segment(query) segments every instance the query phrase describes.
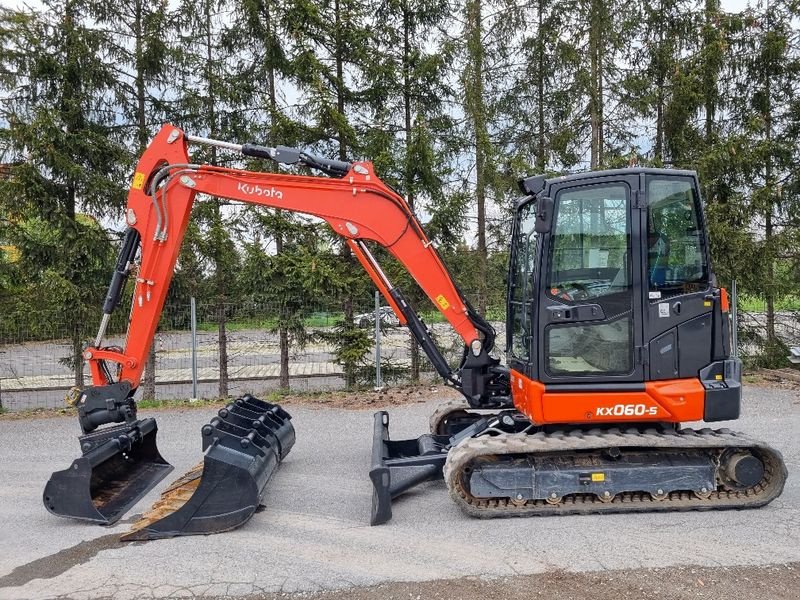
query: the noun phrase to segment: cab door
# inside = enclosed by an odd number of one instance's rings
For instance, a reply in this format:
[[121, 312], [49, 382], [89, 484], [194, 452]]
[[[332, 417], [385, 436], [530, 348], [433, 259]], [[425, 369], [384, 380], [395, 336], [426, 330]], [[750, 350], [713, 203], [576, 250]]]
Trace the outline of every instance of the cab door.
[[597, 383], [622, 384], [618, 389], [627, 389], [644, 380], [644, 355], [642, 325], [642, 288], [641, 221], [639, 205], [639, 176], [622, 174], [580, 178], [551, 184], [547, 194], [554, 200], [552, 225], [541, 241], [543, 253], [538, 312], [539, 379], [554, 391], [585, 383]]
[[649, 347], [649, 379], [656, 380], [697, 377], [699, 371], [713, 360], [712, 354], [714, 337], [713, 308], [719, 300], [719, 291], [712, 288], [710, 279], [709, 256], [704, 217], [696, 176], [685, 172], [651, 172], [644, 177], [646, 209], [641, 211], [642, 229], [646, 231], [647, 242], [642, 274], [645, 309], [644, 335]]

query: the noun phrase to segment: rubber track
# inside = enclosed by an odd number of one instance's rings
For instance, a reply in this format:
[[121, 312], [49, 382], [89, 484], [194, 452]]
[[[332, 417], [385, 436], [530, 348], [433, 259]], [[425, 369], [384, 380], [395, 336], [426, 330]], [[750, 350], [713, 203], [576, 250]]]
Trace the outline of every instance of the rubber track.
[[462, 411], [467, 411], [470, 407], [464, 398], [457, 398], [446, 401], [439, 404], [429, 418], [429, 425], [430, 433], [437, 434], [440, 423], [451, 413]]
[[[471, 516], [481, 518], [494, 518], [543, 515], [563, 515], [649, 511], [673, 511], [735, 509], [760, 507], [769, 503], [781, 494], [787, 475], [786, 466], [779, 452], [742, 434], [727, 429], [711, 430], [682, 429], [678, 431], [628, 428], [618, 429], [526, 434], [507, 434], [469, 438], [450, 451], [444, 469], [444, 474], [451, 497], [464, 512]], [[598, 451], [612, 447], [674, 450], [687, 449], [708, 451], [715, 454], [729, 448], [751, 449], [764, 463], [765, 474], [761, 482], [750, 488], [739, 490], [724, 489], [719, 487], [706, 498], [700, 498], [691, 492], [673, 492], [662, 500], [655, 500], [647, 492], [639, 492], [619, 494], [609, 501], [604, 501], [594, 494], [574, 494], [564, 497], [557, 505], [539, 499], [521, 502], [502, 498], [475, 498], [463, 486], [463, 470], [478, 458], [502, 455], [520, 455]]]
[[498, 413], [499, 409], [495, 408], [487, 409], [476, 409], [470, 406], [464, 398], [457, 398], [446, 401], [439, 404], [429, 418], [429, 429], [431, 434], [439, 434], [439, 427], [442, 421], [443, 421], [452, 414], [458, 412], [465, 412], [473, 415], [477, 418], [481, 418], [493, 415]]

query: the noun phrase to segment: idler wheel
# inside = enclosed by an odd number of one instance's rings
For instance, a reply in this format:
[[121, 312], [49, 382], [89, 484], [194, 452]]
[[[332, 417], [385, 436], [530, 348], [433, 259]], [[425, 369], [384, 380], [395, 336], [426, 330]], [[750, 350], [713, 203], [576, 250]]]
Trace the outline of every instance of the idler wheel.
[[728, 479], [741, 487], [748, 488], [756, 485], [762, 480], [765, 470], [764, 463], [752, 454], [747, 452], [738, 452], [731, 455], [724, 464], [724, 471]]

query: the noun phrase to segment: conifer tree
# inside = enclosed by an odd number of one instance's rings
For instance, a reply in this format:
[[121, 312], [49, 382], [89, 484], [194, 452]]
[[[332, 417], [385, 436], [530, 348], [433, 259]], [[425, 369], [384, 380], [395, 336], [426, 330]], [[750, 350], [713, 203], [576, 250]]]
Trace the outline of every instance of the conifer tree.
[[108, 238], [93, 218], [80, 216], [83, 212], [95, 217], [116, 215], [124, 203], [126, 151], [119, 142], [114, 128], [115, 110], [113, 99], [115, 72], [102, 58], [106, 41], [100, 32], [88, 26], [90, 15], [84, 2], [77, 0], [47, 0], [41, 10], [26, 9], [19, 11], [0, 9], [0, 29], [4, 41], [0, 53], [0, 81], [5, 95], [0, 112], [0, 120], [8, 125], [0, 131], [0, 145], [11, 166], [8, 178], [0, 181], [0, 208], [6, 220], [6, 237], [20, 252], [20, 266], [27, 280], [19, 300], [23, 317], [40, 307], [64, 319], [71, 340], [72, 354], [68, 362], [74, 369], [76, 385], [83, 386], [82, 347], [101, 305], [107, 281], [111, 247]]
[[[370, 36], [375, 35], [369, 19], [369, 6], [366, 0], [321, 0], [317, 2], [293, 2], [288, 8], [286, 20], [289, 35], [295, 48], [294, 69], [296, 80], [303, 94], [298, 113], [306, 122], [306, 137], [311, 142], [316, 142], [323, 154], [334, 155], [340, 160], [351, 160], [363, 156], [366, 125], [362, 120], [371, 102], [375, 100], [375, 84], [363, 76], [373, 56], [370, 52]], [[346, 245], [342, 245], [341, 257], [347, 267], [341, 270], [347, 282], [343, 299], [344, 319], [342, 339], [353, 339], [355, 346], [362, 346], [362, 340], [358, 337], [365, 335], [353, 322], [354, 306], [357, 296], [365, 296], [368, 281], [357, 269], [355, 260]], [[346, 363], [345, 377], [348, 388], [356, 382], [356, 364]]]
[[775, 327], [775, 300], [796, 288], [792, 282], [778, 273], [781, 258], [785, 257], [792, 246], [793, 232], [800, 206], [796, 190], [791, 188], [784, 192], [785, 182], [790, 181], [796, 168], [799, 145], [795, 133], [796, 95], [800, 85], [800, 48], [797, 31], [793, 24], [799, 16], [796, 3], [770, 0], [744, 12], [735, 38], [735, 55], [730, 59], [735, 75], [733, 92], [727, 106], [734, 129], [731, 133], [740, 185], [749, 192], [744, 199], [747, 211], [764, 235], [752, 237], [754, 261], [748, 267], [746, 279], [751, 279], [751, 288], [760, 290], [766, 304], [766, 355], [786, 356], [778, 340]]
[[[236, 56], [240, 49], [227, 43], [226, 37], [231, 19], [232, 5], [225, 0], [202, 0], [182, 3], [180, 8], [181, 28], [177, 46], [177, 65], [180, 75], [177, 89], [178, 97], [173, 106], [175, 114], [174, 121], [197, 134], [216, 139], [242, 140], [249, 136], [249, 107], [245, 92], [247, 88], [233, 75]], [[220, 207], [225, 201], [199, 198], [191, 214], [198, 226], [199, 239], [192, 239], [190, 231], [187, 235], [187, 245], [193, 245], [209, 263], [213, 273], [208, 290], [218, 328], [219, 397], [228, 397], [228, 367], [227, 310], [229, 303], [237, 301], [236, 279], [235, 274], [239, 258], [231, 234], [233, 224]], [[214, 165], [231, 164], [231, 159], [214, 147], [207, 149], [194, 148], [194, 160]]]
[[[154, 131], [165, 119], [165, 93], [169, 74], [173, 72], [169, 42], [167, 2], [163, 0], [153, 2], [142, 0], [100, 0], [93, 3], [93, 12], [99, 24], [99, 30], [107, 41], [106, 50], [116, 66], [117, 78], [114, 95], [124, 118], [124, 127], [130, 138], [128, 145], [131, 155], [127, 167], [132, 170], [136, 161], [146, 147]], [[156, 398], [155, 379], [155, 344], [151, 344], [142, 383], [143, 398], [152, 399]]]

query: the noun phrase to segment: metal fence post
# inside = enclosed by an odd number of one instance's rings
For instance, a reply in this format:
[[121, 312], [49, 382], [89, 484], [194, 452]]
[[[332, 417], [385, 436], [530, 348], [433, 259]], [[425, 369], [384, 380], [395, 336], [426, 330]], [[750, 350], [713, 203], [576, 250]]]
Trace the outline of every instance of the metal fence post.
[[191, 357], [192, 373], [192, 400], [195, 401], [198, 399], [197, 383], [197, 334], [196, 311], [196, 302], [194, 297], [190, 297], [190, 302], [191, 339], [192, 347]]
[[375, 291], [375, 358], [376, 380], [376, 389], [382, 389], [381, 372], [381, 332], [380, 309], [380, 295], [379, 291]]
[[731, 353], [733, 357], [738, 357], [738, 305], [737, 284], [735, 278], [731, 282], [731, 317], [732, 321], [731, 326]]

